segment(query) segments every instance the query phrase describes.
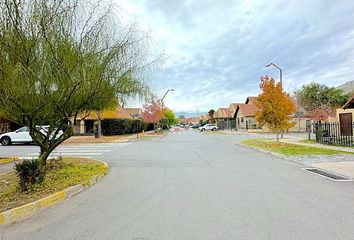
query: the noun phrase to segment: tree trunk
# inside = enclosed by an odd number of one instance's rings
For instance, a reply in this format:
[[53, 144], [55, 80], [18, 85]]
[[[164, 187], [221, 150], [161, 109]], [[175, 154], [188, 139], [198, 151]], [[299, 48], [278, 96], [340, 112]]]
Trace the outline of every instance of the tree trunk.
[[96, 137], [99, 138], [101, 137], [102, 133], [101, 123], [101, 119], [102, 118], [98, 117], [97, 129], [97, 133]]
[[53, 150], [41, 148], [40, 153], [38, 160], [39, 165], [43, 173], [45, 174], [46, 171], [46, 167], [47, 159], [52, 151]]
[[279, 132], [278, 130], [276, 136], [277, 144], [279, 144]]

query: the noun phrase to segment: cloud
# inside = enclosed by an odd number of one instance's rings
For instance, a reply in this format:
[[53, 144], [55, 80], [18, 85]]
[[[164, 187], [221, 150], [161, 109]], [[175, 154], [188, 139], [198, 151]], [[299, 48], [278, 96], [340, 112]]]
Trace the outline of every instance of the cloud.
[[162, 94], [167, 87], [177, 89], [166, 98], [166, 105], [177, 111], [206, 111], [211, 108], [226, 107], [232, 102], [244, 102], [247, 95], [257, 95], [259, 91], [258, 87], [260, 76], [266, 74], [271, 75], [277, 78], [279, 74], [276, 69], [263, 67], [270, 62], [275, 62], [284, 69], [284, 90], [291, 92], [305, 84], [314, 81], [330, 85], [337, 85], [354, 79], [354, 27], [353, 20], [354, 4], [349, 1], [316, 0], [312, 1], [263, 1], [245, 0], [239, 1], [219, 0], [216, 5], [214, 0], [199, 1], [187, 0], [174, 1], [154, 0], [127, 0], [116, 2], [126, 9], [126, 14], [132, 20], [138, 21], [144, 29], [151, 29], [157, 46], [165, 51], [169, 57], [163, 70], [151, 81], [158, 94]]

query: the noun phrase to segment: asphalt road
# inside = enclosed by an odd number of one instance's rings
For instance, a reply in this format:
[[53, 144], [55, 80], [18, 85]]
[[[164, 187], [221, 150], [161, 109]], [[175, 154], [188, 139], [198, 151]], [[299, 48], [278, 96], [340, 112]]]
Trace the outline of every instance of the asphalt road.
[[134, 239], [166, 240], [267, 239], [271, 240], [298, 239], [337, 239], [354, 239], [354, 182], [335, 182], [303, 170], [304, 165], [276, 158], [270, 155], [236, 145], [235, 143], [246, 136], [233, 136], [206, 134], [195, 132], [187, 132], [179, 134], [172, 134], [160, 139], [138, 142], [105, 153], [97, 157], [108, 162], [111, 168], [110, 173], [93, 187], [65, 202], [50, 208], [35, 216], [16, 224], [0, 228], [0, 239], [32, 239], [39, 240], [58, 239], [62, 240], [81, 239], [129, 240]]

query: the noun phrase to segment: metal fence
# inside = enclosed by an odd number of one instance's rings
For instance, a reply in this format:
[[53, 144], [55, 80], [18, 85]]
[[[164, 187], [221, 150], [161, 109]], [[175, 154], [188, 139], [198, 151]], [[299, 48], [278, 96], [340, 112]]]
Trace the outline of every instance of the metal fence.
[[354, 146], [354, 138], [353, 136], [354, 124], [353, 122], [349, 123], [329, 122], [325, 122], [327, 123], [313, 123], [313, 131], [316, 135], [316, 142], [323, 144], [341, 146]]
[[217, 122], [218, 129], [221, 130], [230, 130], [235, 128], [236, 123], [235, 119], [228, 119], [226, 120], [222, 120]]

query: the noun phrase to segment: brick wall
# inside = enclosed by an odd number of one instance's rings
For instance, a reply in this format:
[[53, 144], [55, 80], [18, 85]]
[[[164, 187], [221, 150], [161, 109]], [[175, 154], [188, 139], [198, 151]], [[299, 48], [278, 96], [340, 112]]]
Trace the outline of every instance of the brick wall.
[[1, 118], [0, 119], [0, 134], [2, 133], [9, 132], [11, 129], [11, 122], [5, 119]]

